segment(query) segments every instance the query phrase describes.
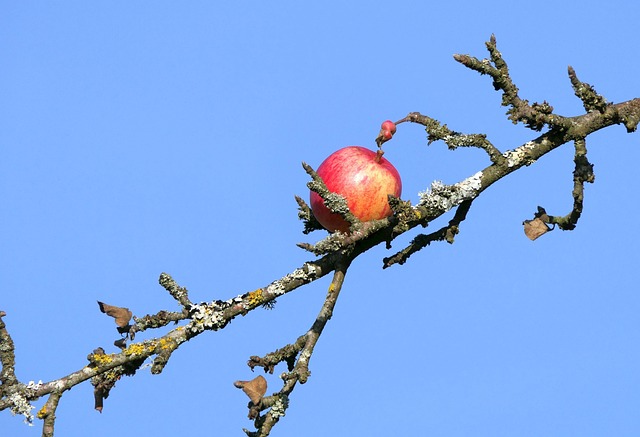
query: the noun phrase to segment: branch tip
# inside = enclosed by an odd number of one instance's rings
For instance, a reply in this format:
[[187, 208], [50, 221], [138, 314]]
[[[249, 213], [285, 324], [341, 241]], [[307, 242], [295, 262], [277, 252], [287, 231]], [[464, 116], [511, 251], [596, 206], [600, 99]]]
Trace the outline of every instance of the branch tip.
[[304, 162], [302, 164], [304, 169], [308, 173], [312, 180], [307, 183], [307, 187], [313, 192], [319, 195], [323, 200], [326, 207], [332, 212], [338, 214], [343, 218], [351, 225], [356, 224], [360, 222], [357, 217], [352, 214], [349, 208], [345, 197], [339, 194], [334, 193], [329, 190], [322, 179], [313, 168]]
[[596, 90], [589, 84], [579, 80], [573, 67], [569, 65], [568, 68], [568, 75], [575, 94], [582, 102], [584, 107], [587, 112], [598, 112], [602, 114], [605, 112], [609, 105], [605, 98], [596, 92]]

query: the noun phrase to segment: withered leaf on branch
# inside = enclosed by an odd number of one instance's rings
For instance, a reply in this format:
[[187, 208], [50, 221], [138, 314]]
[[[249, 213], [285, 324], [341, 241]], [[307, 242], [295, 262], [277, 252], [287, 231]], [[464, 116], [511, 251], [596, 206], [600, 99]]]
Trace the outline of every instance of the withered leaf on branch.
[[116, 340], [114, 343], [115, 346], [123, 350], [126, 348], [126, 344], [127, 340], [126, 338], [123, 338]]
[[527, 220], [523, 222], [525, 235], [531, 240], [535, 240], [546, 233], [552, 229], [539, 217], [537, 217], [532, 220]]
[[102, 413], [104, 404], [103, 399], [107, 396], [104, 396], [104, 392], [101, 388], [98, 388], [94, 389], [94, 409], [96, 410], [100, 413]]
[[105, 303], [98, 301], [99, 306], [101, 311], [109, 316], [113, 317], [118, 327], [124, 327], [128, 325], [130, 320], [132, 316], [132, 312], [127, 308], [120, 307], [109, 305]]
[[267, 389], [267, 381], [261, 374], [252, 380], [248, 381], [238, 381], [234, 382], [234, 386], [243, 390], [246, 395], [250, 398], [251, 402], [255, 405], [259, 405], [259, 404]]

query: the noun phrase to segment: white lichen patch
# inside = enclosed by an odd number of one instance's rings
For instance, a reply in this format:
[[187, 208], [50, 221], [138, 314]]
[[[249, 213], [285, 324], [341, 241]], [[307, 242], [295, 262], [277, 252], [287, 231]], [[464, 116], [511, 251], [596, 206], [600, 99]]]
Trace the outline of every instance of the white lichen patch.
[[285, 415], [288, 404], [288, 398], [285, 394], [278, 397], [278, 398], [272, 406], [270, 411], [272, 415], [275, 418], [281, 417]]
[[503, 155], [507, 161], [507, 166], [510, 168], [515, 166], [519, 166], [523, 164], [528, 165], [532, 164], [535, 161], [529, 158], [529, 152], [536, 147], [535, 142], [529, 141], [523, 145], [513, 150], [506, 151]]
[[188, 328], [191, 332], [197, 333], [209, 329], [216, 330], [225, 323], [221, 312], [217, 311], [209, 305], [205, 304], [199, 304], [197, 305], [193, 305], [192, 310], [192, 321], [189, 323]]
[[438, 211], [447, 211], [458, 205], [464, 201], [475, 198], [482, 187], [482, 172], [478, 172], [470, 177], [454, 185], [446, 185], [441, 181], [436, 181], [432, 182], [430, 189], [419, 193], [420, 199], [418, 206], [424, 206], [430, 209]]
[[299, 361], [303, 363], [308, 363], [311, 357], [311, 351], [307, 349], [303, 349], [305, 350], [302, 350], [299, 357]]
[[482, 187], [482, 178], [484, 172], [480, 171], [468, 178], [454, 185], [454, 186], [458, 187], [460, 195], [463, 199], [463, 200], [476, 197], [478, 193]]
[[432, 182], [430, 188], [425, 191], [419, 192], [420, 200], [418, 203], [419, 206], [425, 206], [434, 209], [448, 209], [447, 206], [449, 195], [444, 191], [447, 191], [447, 186], [441, 181], [436, 180]]
[[34, 417], [31, 411], [35, 408], [21, 393], [14, 393], [9, 396], [9, 400], [12, 404], [10, 408], [13, 415], [17, 415], [19, 414], [25, 416], [24, 422], [28, 424], [29, 426], [33, 426], [33, 421]]
[[39, 389], [43, 386], [43, 382], [40, 380], [36, 383], [33, 381], [29, 381], [29, 382], [26, 387], [27, 389], [34, 390], [34, 391]]
[[314, 264], [310, 263], [305, 263], [303, 268], [306, 268], [307, 274], [310, 278], [315, 278], [320, 273], [319, 270]]
[[289, 274], [285, 276], [285, 278], [292, 279], [301, 279], [305, 280], [309, 277], [308, 276], [307, 272], [301, 268], [298, 268]]
[[285, 293], [285, 289], [283, 285], [282, 280], [276, 280], [267, 286], [266, 289], [267, 293], [272, 295], [277, 296], [281, 295]]
[[283, 295], [287, 291], [286, 284], [294, 280], [298, 280], [309, 281], [311, 274], [306, 271], [302, 268], [297, 268], [292, 272], [288, 274], [282, 278], [273, 282], [266, 287], [266, 292], [275, 296]]

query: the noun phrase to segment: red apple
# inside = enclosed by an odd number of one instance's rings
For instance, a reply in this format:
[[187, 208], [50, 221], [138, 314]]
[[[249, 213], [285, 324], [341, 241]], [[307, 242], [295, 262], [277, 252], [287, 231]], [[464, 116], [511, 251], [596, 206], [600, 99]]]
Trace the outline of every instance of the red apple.
[[[345, 197], [350, 211], [362, 222], [384, 218], [391, 215], [392, 211], [388, 203], [388, 194], [400, 197], [402, 185], [400, 175], [393, 165], [385, 158], [366, 148], [358, 146], [349, 146], [336, 151], [324, 160], [317, 170], [317, 174], [321, 177], [329, 190]], [[319, 223], [331, 232], [338, 231], [347, 232], [350, 224], [338, 214], [332, 212], [325, 206], [322, 198], [316, 193], [312, 191], [310, 195], [310, 201], [312, 212]]]

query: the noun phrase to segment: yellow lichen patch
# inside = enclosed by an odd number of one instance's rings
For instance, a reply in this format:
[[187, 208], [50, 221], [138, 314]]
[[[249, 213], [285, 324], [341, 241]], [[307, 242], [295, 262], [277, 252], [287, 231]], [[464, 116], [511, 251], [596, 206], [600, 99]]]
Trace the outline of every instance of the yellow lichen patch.
[[118, 372], [114, 370], [111, 370], [105, 374], [106, 378], [110, 380], [118, 380], [122, 377], [121, 376]]
[[333, 293], [334, 292], [336, 287], [334, 283], [332, 282], [329, 287], [328, 291], [329, 293]]
[[248, 301], [251, 306], [256, 306], [262, 303], [264, 299], [262, 289], [258, 289], [254, 291], [249, 293], [247, 297]]
[[113, 359], [113, 355], [101, 354], [93, 354], [92, 358], [95, 363], [100, 365], [102, 364], [106, 364], [111, 363]]
[[129, 346], [124, 352], [126, 356], [141, 354], [145, 352], [146, 346], [141, 343], [134, 343]]
[[158, 341], [158, 346], [159, 348], [164, 350], [169, 349], [174, 349], [174, 344], [176, 343], [172, 340], [166, 339], [167, 338], [163, 338]]
[[38, 412], [37, 414], [37, 418], [39, 419], [43, 419], [46, 417], [47, 413], [47, 408], [45, 404]]

